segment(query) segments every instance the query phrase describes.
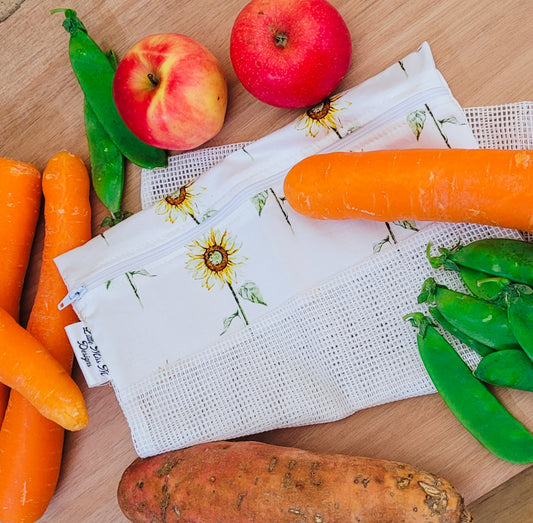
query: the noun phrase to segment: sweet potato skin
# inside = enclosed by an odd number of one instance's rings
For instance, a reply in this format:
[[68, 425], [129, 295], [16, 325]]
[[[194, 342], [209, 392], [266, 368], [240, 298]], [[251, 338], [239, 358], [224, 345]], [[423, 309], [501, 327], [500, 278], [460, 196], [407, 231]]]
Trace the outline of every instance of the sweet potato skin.
[[329, 523], [333, 522], [382, 523], [465, 523], [473, 520], [465, 508], [462, 496], [444, 479], [402, 463], [344, 455], [325, 455], [288, 447], [282, 447], [251, 441], [221, 442], [203, 444], [134, 461], [124, 472], [120, 481], [117, 494], [120, 508], [128, 519], [133, 522], [228, 523], [252, 522]]

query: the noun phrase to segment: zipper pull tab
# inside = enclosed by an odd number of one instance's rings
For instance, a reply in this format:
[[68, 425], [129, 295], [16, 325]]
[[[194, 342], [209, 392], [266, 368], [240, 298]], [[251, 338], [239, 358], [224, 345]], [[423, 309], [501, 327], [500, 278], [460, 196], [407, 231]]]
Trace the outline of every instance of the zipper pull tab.
[[70, 292], [59, 302], [58, 307], [59, 311], [64, 309], [76, 301], [84, 295], [87, 291], [86, 287], [80, 286]]

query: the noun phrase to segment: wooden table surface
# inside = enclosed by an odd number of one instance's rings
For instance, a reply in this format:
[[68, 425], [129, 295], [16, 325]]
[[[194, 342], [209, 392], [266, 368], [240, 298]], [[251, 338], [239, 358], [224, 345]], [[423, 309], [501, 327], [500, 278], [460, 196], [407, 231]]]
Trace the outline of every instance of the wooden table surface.
[[[272, 108], [256, 100], [243, 89], [233, 71], [229, 56], [229, 36], [234, 19], [247, 0], [189, 0], [173, 1], [113, 0], [94, 2], [74, 0], [66, 4], [48, 0], [25, 0], [17, 11], [0, 24], [0, 72], [0, 155], [30, 162], [43, 169], [51, 155], [65, 148], [89, 162], [83, 124], [81, 92], [68, 63], [68, 36], [61, 26], [63, 15], [48, 15], [51, 8], [68, 7], [75, 9], [95, 40], [104, 48], [113, 48], [120, 57], [139, 39], [151, 33], [174, 32], [187, 34], [205, 44], [221, 62], [229, 84], [229, 105], [224, 129], [206, 146], [257, 139], [294, 119], [301, 112]], [[353, 37], [353, 62], [339, 89], [348, 88], [378, 73], [419, 46], [422, 41], [429, 41], [437, 65], [463, 107], [515, 102], [533, 99], [533, 50], [531, 43], [532, 2], [528, 0], [448, 0], [444, 1], [366, 0], [331, 0], [346, 20]], [[490, 455], [463, 429], [435, 394], [361, 411], [335, 423], [275, 431], [253, 436], [262, 441], [301, 447], [317, 451], [365, 455], [409, 462], [446, 477], [462, 492], [468, 504], [491, 496], [492, 491], [520, 473], [530, 473], [525, 467], [508, 464]], [[63, 467], [57, 491], [42, 521], [58, 523], [85, 522], [107, 523], [125, 521], [116, 502], [116, 488], [122, 471], [135, 457], [127, 425], [110, 386], [87, 389], [77, 367], [73, 372], [86, 397], [91, 422], [85, 430], [67, 435]], [[533, 430], [533, 400], [531, 393], [497, 391], [505, 403], [529, 428]], [[42, 230], [40, 225], [23, 301], [23, 319], [27, 314], [36, 286]], [[128, 166], [125, 208], [136, 211], [140, 208], [140, 168]], [[479, 521], [511, 521], [511, 511], [496, 515], [488, 510]], [[94, 198], [94, 234], [106, 212]], [[533, 514], [533, 508], [526, 503], [530, 496], [522, 496], [521, 514]]]

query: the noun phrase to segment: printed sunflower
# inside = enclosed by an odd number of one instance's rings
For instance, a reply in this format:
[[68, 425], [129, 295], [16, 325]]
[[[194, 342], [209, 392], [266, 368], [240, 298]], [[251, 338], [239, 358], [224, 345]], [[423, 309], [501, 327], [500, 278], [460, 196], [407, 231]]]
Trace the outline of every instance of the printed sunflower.
[[166, 220], [173, 223], [180, 217], [183, 221], [190, 217], [198, 223], [200, 223], [196, 216], [198, 212], [197, 202], [199, 195], [198, 189], [193, 182], [182, 186], [164, 198], [158, 201], [155, 206], [155, 213], [166, 216]]
[[322, 130], [327, 134], [331, 130], [337, 134], [339, 138], [343, 138], [339, 131], [343, 127], [339, 117], [338, 113], [348, 108], [352, 103], [342, 99], [341, 94], [326, 98], [321, 102], [308, 110], [296, 120], [296, 130], [306, 130], [306, 134], [315, 138]]
[[225, 318], [223, 322], [224, 328], [222, 335], [226, 332], [235, 318], [240, 317], [247, 326], [248, 320], [241, 303], [241, 299], [257, 304], [266, 305], [259, 289], [254, 282], [248, 281], [236, 289], [239, 268], [248, 260], [239, 254], [241, 246], [229, 232], [211, 229], [203, 238], [195, 241], [188, 246], [188, 260], [185, 265], [195, 279], [203, 281], [202, 286], [209, 290], [216, 286], [220, 288], [228, 287], [237, 305], [237, 310]]
[[203, 280], [203, 286], [210, 289], [217, 285], [221, 288], [226, 284], [230, 285], [236, 280], [238, 267], [244, 263], [247, 259], [238, 255], [239, 250], [242, 246], [237, 244], [236, 240], [226, 231], [222, 232], [217, 230], [212, 229], [201, 239], [195, 241], [189, 245], [189, 260], [185, 265], [192, 273], [194, 278], [198, 280]]

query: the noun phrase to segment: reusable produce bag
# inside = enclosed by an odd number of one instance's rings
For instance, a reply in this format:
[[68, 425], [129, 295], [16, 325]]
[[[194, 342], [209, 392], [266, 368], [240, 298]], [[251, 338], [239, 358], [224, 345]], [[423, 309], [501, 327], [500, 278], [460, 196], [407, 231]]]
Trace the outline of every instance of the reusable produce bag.
[[[316, 152], [394, 148], [449, 147], [474, 148], [478, 146], [462, 110], [433, 61], [429, 45], [425, 42], [419, 49], [371, 79], [306, 111], [296, 121], [226, 156], [199, 177], [170, 190], [165, 181], [172, 177], [172, 168], [152, 172], [161, 193], [151, 205], [77, 249], [58, 257], [57, 264], [70, 293], [61, 306], [72, 303], [82, 323], [68, 329], [81, 365], [92, 385], [110, 380], [131, 430], [135, 450], [142, 457], [202, 442], [238, 437], [276, 428], [337, 420], [365, 407], [435, 391], [418, 356], [414, 333], [401, 316], [416, 309], [416, 298], [423, 280], [432, 273], [424, 253], [429, 240], [444, 247], [490, 235], [519, 237], [517, 232], [473, 225], [363, 221], [317, 221], [295, 214], [283, 198], [282, 183], [287, 170], [299, 160]], [[477, 362], [475, 354], [462, 347], [466, 362]]]

